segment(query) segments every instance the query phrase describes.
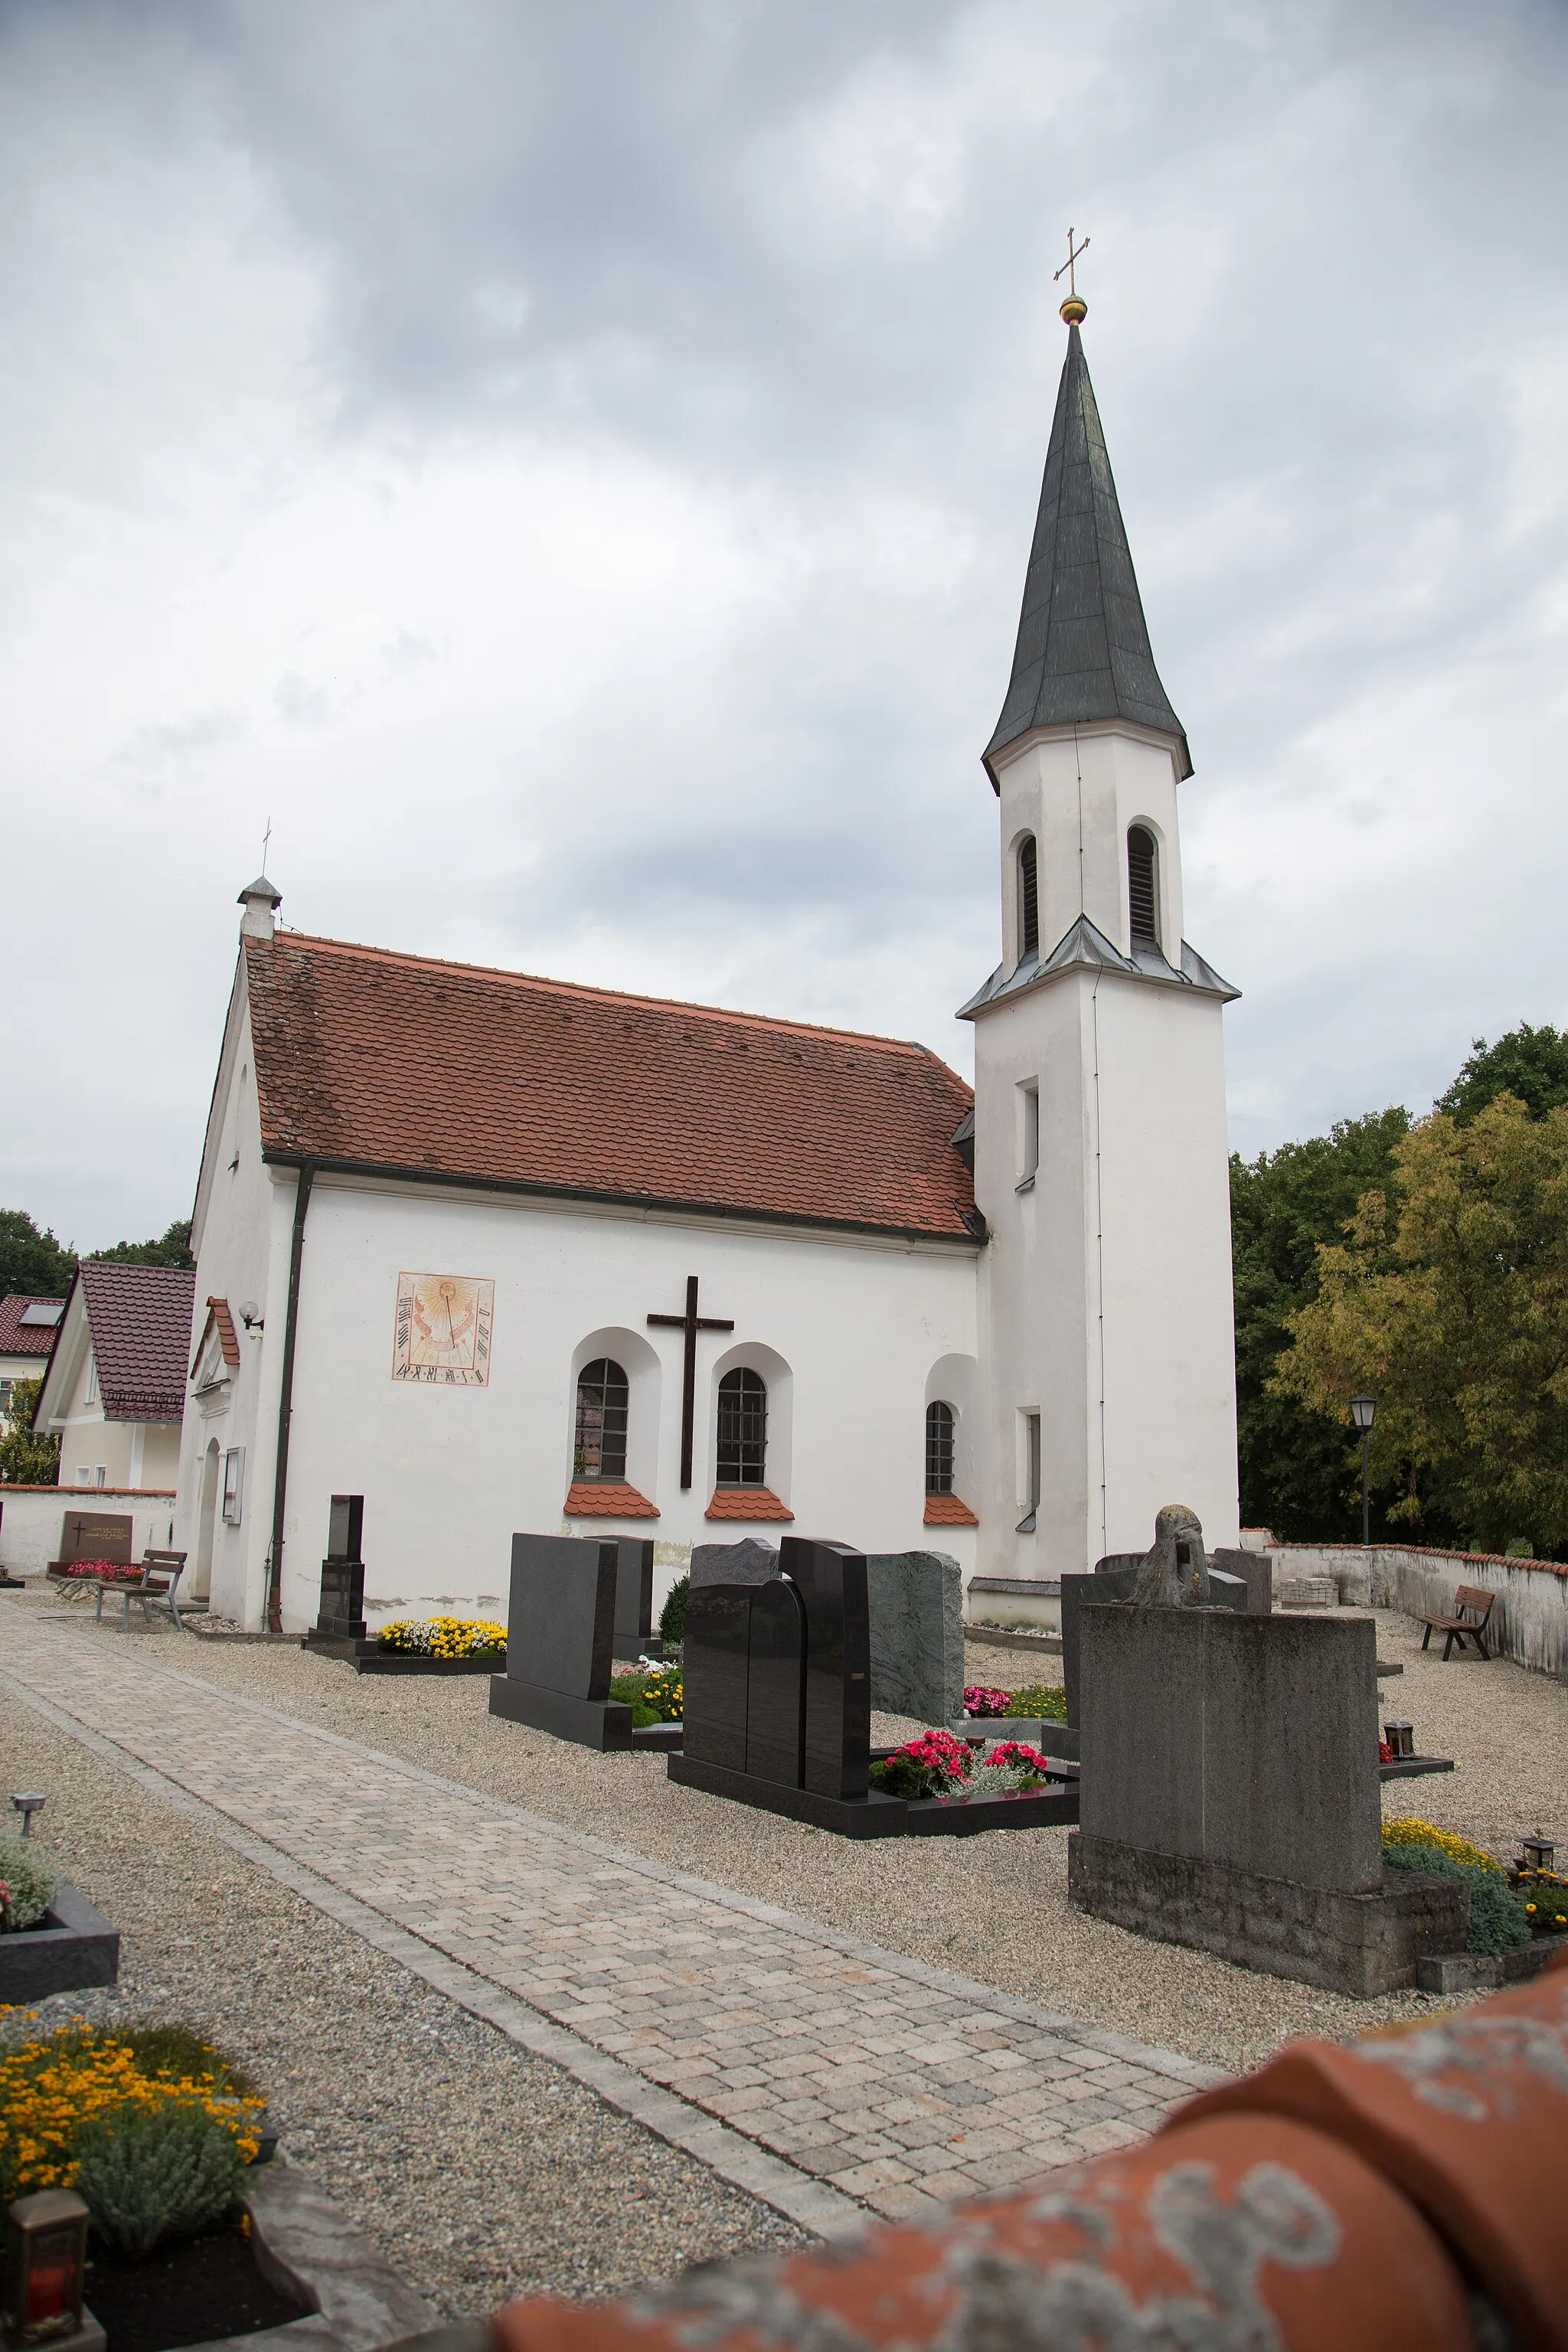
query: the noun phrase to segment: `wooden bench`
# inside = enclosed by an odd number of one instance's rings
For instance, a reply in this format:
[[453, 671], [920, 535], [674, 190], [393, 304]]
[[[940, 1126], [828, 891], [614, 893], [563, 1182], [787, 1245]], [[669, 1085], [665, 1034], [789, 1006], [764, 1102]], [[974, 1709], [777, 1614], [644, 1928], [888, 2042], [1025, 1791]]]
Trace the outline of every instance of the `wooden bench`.
[[[178, 1629], [183, 1630], [181, 1612], [205, 1612], [209, 1605], [206, 1600], [178, 1600], [177, 1586], [188, 1555], [184, 1551], [148, 1549], [139, 1565], [110, 1576], [94, 1577], [70, 1573], [68, 1568], [58, 1567], [58, 1580], [68, 1590], [94, 1591], [96, 1598], [94, 1616], [100, 1622], [105, 1594], [111, 1593], [121, 1598], [123, 1624], [129, 1629], [131, 1602], [135, 1600], [141, 1607], [144, 1620], [151, 1622], [152, 1609], [167, 1609]], [[57, 1564], [51, 1564], [47, 1574], [57, 1580]]]
[[188, 1554], [182, 1550], [149, 1549], [144, 1554], [142, 1565], [146, 1586], [141, 1595], [144, 1617], [152, 1608], [166, 1609], [177, 1630], [183, 1631], [182, 1612], [186, 1614], [207, 1613], [211, 1603], [206, 1597], [180, 1596], [178, 1587]]
[[1456, 1615], [1417, 1616], [1416, 1621], [1425, 1626], [1422, 1651], [1427, 1650], [1434, 1631], [1446, 1635], [1443, 1661], [1447, 1662], [1457, 1640], [1462, 1649], [1467, 1637], [1472, 1641], [1479, 1656], [1489, 1656], [1483, 1635], [1497, 1595], [1486, 1588], [1458, 1587], [1456, 1594]]

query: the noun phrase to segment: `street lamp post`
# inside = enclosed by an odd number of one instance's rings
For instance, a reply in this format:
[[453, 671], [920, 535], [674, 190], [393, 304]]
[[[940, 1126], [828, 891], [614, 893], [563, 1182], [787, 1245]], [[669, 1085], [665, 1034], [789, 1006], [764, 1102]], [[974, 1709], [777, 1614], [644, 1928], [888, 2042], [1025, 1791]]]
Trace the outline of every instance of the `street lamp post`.
[[1363, 1548], [1370, 1547], [1369, 1448], [1370, 1437], [1375, 1416], [1376, 1400], [1373, 1395], [1363, 1392], [1352, 1396], [1351, 1412], [1353, 1423], [1361, 1434], [1363, 1449]]

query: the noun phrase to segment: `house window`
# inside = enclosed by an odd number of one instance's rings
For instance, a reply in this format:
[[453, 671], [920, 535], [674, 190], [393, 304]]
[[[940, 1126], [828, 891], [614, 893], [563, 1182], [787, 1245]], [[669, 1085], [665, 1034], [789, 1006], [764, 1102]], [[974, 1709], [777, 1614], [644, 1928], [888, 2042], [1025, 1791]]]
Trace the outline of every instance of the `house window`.
[[1019, 1106], [1019, 1176], [1015, 1189], [1021, 1191], [1032, 1189], [1039, 1163], [1040, 1149], [1040, 1115], [1038, 1082], [1030, 1082], [1018, 1087]]
[[1128, 872], [1131, 947], [1159, 950], [1157, 848], [1152, 835], [1141, 824], [1130, 827], [1127, 837]]
[[92, 1473], [90, 1465], [77, 1465], [75, 1482], [78, 1486], [89, 1486], [92, 1483]]
[[1036, 840], [1029, 835], [1020, 844], [1017, 854], [1018, 918], [1019, 960], [1038, 952], [1037, 867]]
[[955, 1429], [956, 1416], [950, 1403], [941, 1400], [930, 1402], [926, 1409], [926, 1470], [925, 1491], [928, 1496], [945, 1496], [953, 1493]]
[[101, 1488], [106, 1485], [106, 1465], [96, 1465], [94, 1483], [97, 1487]]
[[8, 1419], [13, 1383], [9, 1378], [0, 1378], [0, 1420]]
[[244, 1448], [235, 1448], [225, 1452], [223, 1465], [223, 1491], [221, 1515], [226, 1525], [237, 1526], [241, 1523], [243, 1481]]
[[764, 1482], [767, 1393], [764, 1380], [751, 1368], [741, 1368], [725, 1374], [720, 1381], [718, 1402], [717, 1482], [719, 1486], [762, 1486]]
[[95, 1353], [89, 1351], [87, 1366], [84, 1391], [84, 1402], [89, 1405], [100, 1402], [100, 1386]]
[[1022, 1469], [1026, 1508], [1016, 1532], [1035, 1533], [1041, 1496], [1042, 1472], [1041, 1415], [1037, 1412], [1026, 1412], [1021, 1415], [1023, 1447]]
[[578, 1480], [626, 1481], [630, 1385], [621, 1365], [604, 1357], [585, 1366], [577, 1383], [574, 1475]]

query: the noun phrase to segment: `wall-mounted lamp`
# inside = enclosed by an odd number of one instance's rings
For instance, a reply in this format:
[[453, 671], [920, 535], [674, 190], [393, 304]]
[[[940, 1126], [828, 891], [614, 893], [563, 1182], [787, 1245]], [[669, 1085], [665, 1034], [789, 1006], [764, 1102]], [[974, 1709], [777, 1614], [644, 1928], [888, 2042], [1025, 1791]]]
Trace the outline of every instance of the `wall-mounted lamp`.
[[257, 1303], [253, 1300], [247, 1300], [242, 1303], [238, 1310], [241, 1322], [247, 1332], [253, 1329], [264, 1329], [264, 1319], [261, 1316]]

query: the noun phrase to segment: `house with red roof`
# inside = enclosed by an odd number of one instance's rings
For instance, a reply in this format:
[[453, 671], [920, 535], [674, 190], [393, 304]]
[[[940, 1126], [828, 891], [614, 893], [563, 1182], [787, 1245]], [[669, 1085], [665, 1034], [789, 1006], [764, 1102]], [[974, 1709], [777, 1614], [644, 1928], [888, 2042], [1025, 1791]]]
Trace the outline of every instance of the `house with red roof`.
[[240, 944], [199, 1175], [176, 1530], [216, 1607], [252, 1626], [313, 1622], [333, 1495], [363, 1496], [367, 1604], [384, 1613], [500, 1612], [515, 1530], [651, 1535], [658, 1597], [700, 1542], [794, 1528], [885, 1553], [938, 1545], [988, 1578], [1035, 1589], [1150, 1541], [1155, 1510], [1177, 1497], [1197, 1509], [1211, 1544], [1237, 1540], [1237, 1466], [1222, 1009], [1235, 992], [1184, 940], [1176, 793], [1193, 772], [1187, 740], [1157, 674], [1080, 340], [1075, 299], [1006, 698], [983, 762], [1000, 812], [1000, 962], [959, 1013], [975, 1025], [975, 1090], [924, 1045], [465, 965], [279, 929], [279, 893], [264, 875], [241, 891]]
[[19, 1381], [37, 1381], [43, 1376], [66, 1302], [58, 1297], [14, 1293], [0, 1298], [0, 1427], [10, 1423], [13, 1385]]
[[188, 1270], [89, 1259], [82, 1261], [56, 1327], [33, 1425], [60, 1438], [59, 1485], [96, 1489], [172, 1490], [175, 1485], [187, 1386], [187, 1367], [195, 1276]]

